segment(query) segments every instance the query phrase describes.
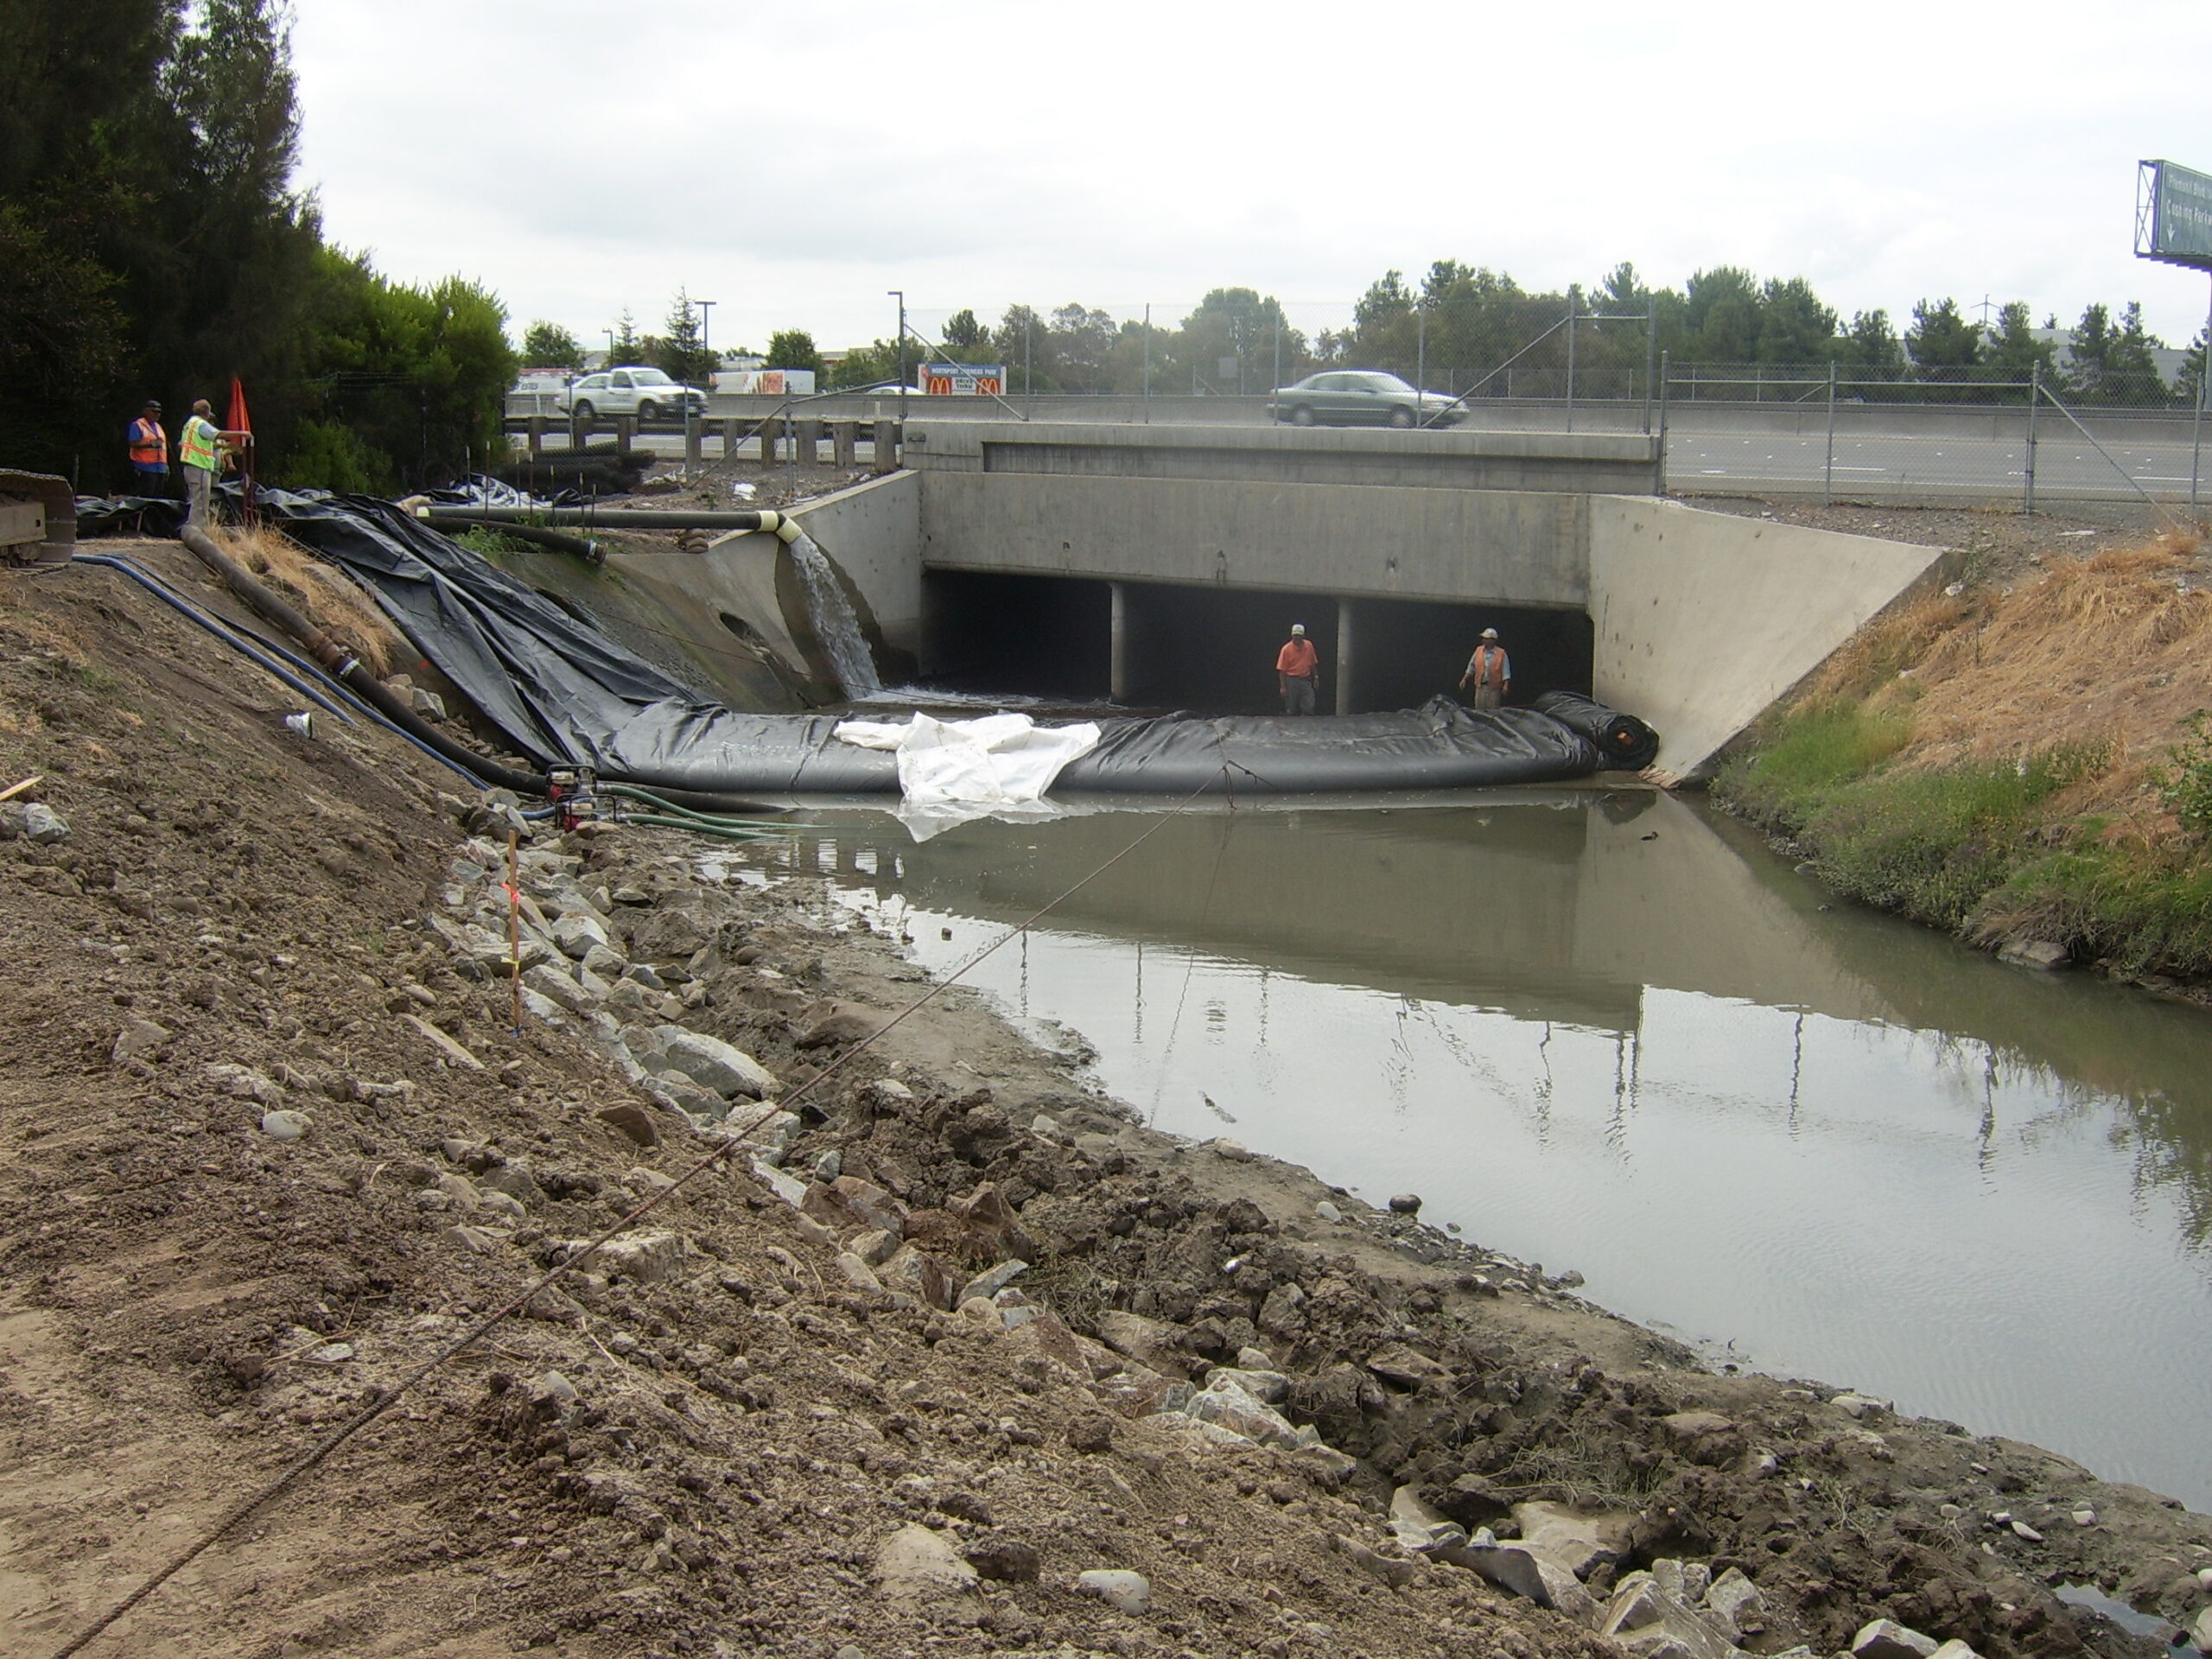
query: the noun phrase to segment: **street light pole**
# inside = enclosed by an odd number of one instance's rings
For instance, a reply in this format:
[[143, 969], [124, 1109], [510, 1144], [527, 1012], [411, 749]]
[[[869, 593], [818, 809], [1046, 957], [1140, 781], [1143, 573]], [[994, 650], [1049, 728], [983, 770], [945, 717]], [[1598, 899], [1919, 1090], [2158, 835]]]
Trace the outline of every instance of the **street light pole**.
[[717, 302], [711, 300], [694, 301], [702, 312], [702, 353], [709, 359], [711, 390], [711, 375], [716, 365], [711, 353], [710, 336], [710, 310]]
[[905, 320], [905, 295], [903, 290], [886, 290], [898, 300], [897, 362], [899, 376], [899, 418], [902, 447], [904, 437], [904, 423], [906, 417], [906, 327]]

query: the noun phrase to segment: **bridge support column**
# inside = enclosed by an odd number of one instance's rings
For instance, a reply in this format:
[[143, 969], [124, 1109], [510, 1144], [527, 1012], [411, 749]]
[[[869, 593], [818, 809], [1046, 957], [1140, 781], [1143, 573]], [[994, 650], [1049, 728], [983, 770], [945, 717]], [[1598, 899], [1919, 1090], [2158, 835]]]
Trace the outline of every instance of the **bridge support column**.
[[614, 423], [618, 448], [624, 453], [628, 453], [635, 448], [638, 428], [638, 423], [635, 416], [618, 416]]
[[1346, 715], [1355, 712], [1355, 602], [1341, 597], [1338, 601], [1334, 711], [1337, 715]]
[[822, 423], [817, 419], [802, 419], [794, 423], [795, 442], [798, 465], [803, 468], [812, 469], [818, 465]]
[[1126, 583], [1117, 582], [1109, 583], [1110, 598], [1109, 697], [1117, 703], [1130, 701], [1130, 619], [1128, 590]]
[[528, 418], [527, 431], [527, 453], [533, 462], [541, 456], [545, 424], [543, 415], [533, 415]]
[[831, 435], [833, 466], [840, 469], [850, 471], [855, 466], [858, 421], [836, 420], [829, 423]]
[[882, 413], [879, 405], [879, 411], [872, 423], [872, 461], [874, 471], [881, 474], [896, 470], [899, 465], [899, 447], [901, 436], [896, 419]]
[[759, 426], [760, 465], [765, 468], [772, 467], [776, 462], [778, 444], [782, 434], [782, 423], [780, 416], [763, 418]]
[[721, 459], [726, 465], [735, 459], [739, 446], [742, 440], [743, 423], [735, 417], [725, 418], [721, 423]]

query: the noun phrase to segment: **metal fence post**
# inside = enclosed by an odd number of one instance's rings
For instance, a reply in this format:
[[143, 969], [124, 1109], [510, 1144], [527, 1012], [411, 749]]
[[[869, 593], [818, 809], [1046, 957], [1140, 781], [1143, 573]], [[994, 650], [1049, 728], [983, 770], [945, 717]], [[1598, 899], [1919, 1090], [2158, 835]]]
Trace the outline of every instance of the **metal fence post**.
[[2208, 399], [2212, 397], [2212, 314], [2209, 314], [2206, 332], [2206, 346], [2200, 368], [2199, 392], [2192, 418], [2192, 453], [2190, 500], [2193, 517], [2198, 507], [2202, 453], [2202, 438]]
[[1834, 466], [1835, 420], [1838, 364], [1832, 357], [1829, 365], [1827, 381], [1826, 455], [1824, 472], [1824, 495], [1827, 505], [1834, 505], [1833, 477]]
[[2031, 365], [2031, 397], [2026, 424], [2024, 467], [2025, 493], [2024, 514], [2032, 518], [2035, 512], [2036, 438], [2037, 414], [2042, 394], [2039, 361]]
[[1641, 429], [1648, 436], [1652, 431], [1653, 380], [1656, 365], [1656, 305], [1647, 302], [1647, 345]]
[[1667, 493], [1667, 473], [1669, 425], [1669, 365], [1670, 353], [1662, 353], [1658, 384], [1658, 435], [1656, 481], [1656, 493], [1662, 496]]

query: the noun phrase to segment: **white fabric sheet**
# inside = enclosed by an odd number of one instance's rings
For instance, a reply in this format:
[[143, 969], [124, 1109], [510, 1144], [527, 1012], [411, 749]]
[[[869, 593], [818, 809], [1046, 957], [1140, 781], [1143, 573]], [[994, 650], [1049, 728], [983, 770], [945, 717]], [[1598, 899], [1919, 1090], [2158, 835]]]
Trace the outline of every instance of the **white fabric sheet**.
[[1102, 734], [1095, 722], [1042, 728], [1024, 714], [1000, 714], [971, 720], [944, 721], [917, 712], [906, 722], [845, 721], [835, 728], [837, 739], [867, 748], [895, 751], [902, 798], [899, 815], [918, 842], [963, 822], [983, 817], [1033, 818], [1055, 817], [1058, 810], [1044, 798], [1064, 766], [1095, 748]]

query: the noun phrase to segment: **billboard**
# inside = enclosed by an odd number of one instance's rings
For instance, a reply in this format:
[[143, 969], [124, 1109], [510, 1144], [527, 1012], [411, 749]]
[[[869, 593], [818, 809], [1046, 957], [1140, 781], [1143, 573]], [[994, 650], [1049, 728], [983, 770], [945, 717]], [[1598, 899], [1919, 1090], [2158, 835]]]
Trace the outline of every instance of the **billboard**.
[[713, 391], [724, 394], [783, 397], [814, 396], [816, 391], [816, 378], [814, 371], [775, 369], [722, 371], [712, 376]]
[[1004, 370], [1001, 365], [971, 365], [940, 362], [923, 364], [921, 370], [921, 385], [925, 394], [936, 396], [1004, 396]]
[[2139, 162], [2135, 251], [2138, 257], [2212, 271], [2212, 176], [2162, 160]]

